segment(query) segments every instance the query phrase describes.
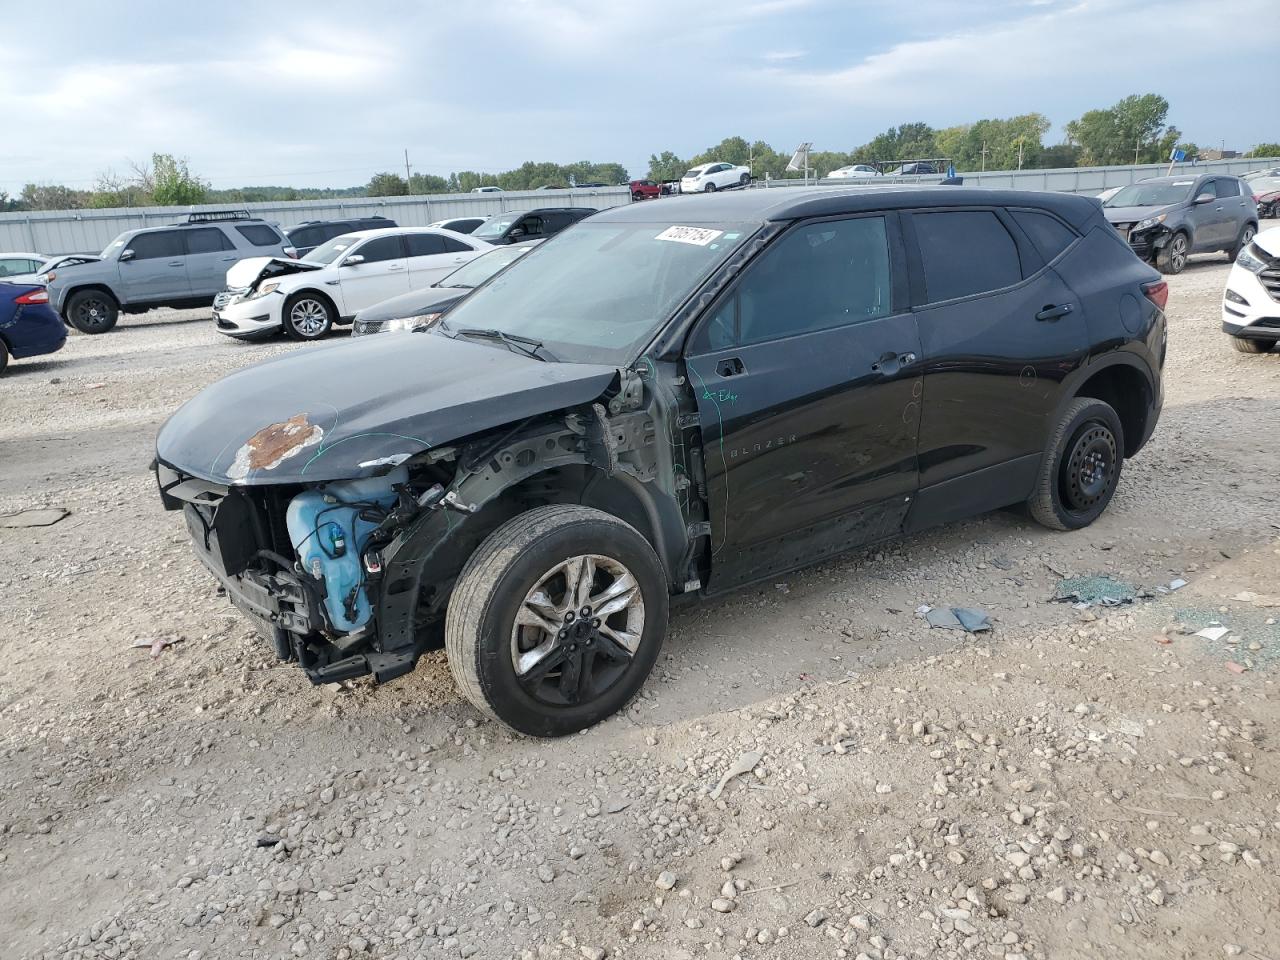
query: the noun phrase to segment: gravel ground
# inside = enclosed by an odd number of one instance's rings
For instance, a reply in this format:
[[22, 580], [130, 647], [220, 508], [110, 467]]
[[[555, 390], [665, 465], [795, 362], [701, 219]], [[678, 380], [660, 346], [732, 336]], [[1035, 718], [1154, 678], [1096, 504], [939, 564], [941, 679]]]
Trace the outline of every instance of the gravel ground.
[[[192, 560], [179, 516], [162, 512], [147, 467], [158, 423], [204, 384], [255, 359], [303, 347], [228, 343], [198, 311], [131, 317], [107, 337], [76, 336], [52, 359], [15, 364], [0, 383], [0, 513], [56, 505], [71, 513], [54, 527], [0, 530], [0, 937], [6, 957], [213, 958], [847, 958], [1280, 957], [1280, 747], [1276, 746], [1280, 519], [1275, 507], [1280, 357], [1236, 354], [1217, 328], [1226, 263], [1206, 257], [1171, 281], [1165, 415], [1151, 445], [1129, 464], [1112, 508], [1088, 531], [1054, 535], [1003, 511], [862, 553], [674, 614], [669, 644], [642, 696], [626, 713], [566, 742], [513, 738], [461, 701], [438, 654], [394, 685], [312, 689], [298, 669], [277, 664]], [[1151, 591], [1132, 606], [1083, 610], [1047, 602], [1059, 577], [1100, 572]], [[976, 638], [928, 628], [913, 612], [920, 603], [983, 606], [996, 628]], [[1189, 635], [1217, 618], [1231, 628], [1218, 642]], [[1172, 595], [1154, 589], [1178, 576], [1190, 583]], [[746, 772], [713, 790], [735, 766]]]

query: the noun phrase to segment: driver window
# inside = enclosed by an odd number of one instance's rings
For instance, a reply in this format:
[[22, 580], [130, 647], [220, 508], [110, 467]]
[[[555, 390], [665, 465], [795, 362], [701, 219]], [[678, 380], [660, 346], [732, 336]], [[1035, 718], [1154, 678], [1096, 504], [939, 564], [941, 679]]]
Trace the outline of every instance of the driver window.
[[727, 298], [701, 325], [694, 342], [695, 349], [717, 350], [736, 345], [746, 346], [886, 316], [891, 312], [890, 259], [885, 218], [877, 216], [802, 224], [783, 237], [747, 270], [733, 295]]

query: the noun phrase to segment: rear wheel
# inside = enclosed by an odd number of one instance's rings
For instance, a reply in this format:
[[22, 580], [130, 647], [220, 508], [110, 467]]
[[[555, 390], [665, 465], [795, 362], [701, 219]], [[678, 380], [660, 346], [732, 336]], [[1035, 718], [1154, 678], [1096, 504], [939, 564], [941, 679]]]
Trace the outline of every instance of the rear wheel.
[[1124, 441], [1122, 425], [1114, 409], [1105, 402], [1090, 398], [1077, 398], [1068, 406], [1049, 442], [1034, 493], [1027, 505], [1032, 517], [1045, 526], [1058, 530], [1074, 530], [1090, 525], [1105, 509], [1117, 488], [1123, 462]]
[[1256, 234], [1256, 227], [1252, 224], [1246, 224], [1242, 230], [1234, 246], [1227, 251], [1229, 259], [1234, 262], [1242, 250], [1250, 244]]
[[323, 297], [309, 291], [302, 291], [291, 296], [283, 306], [283, 324], [286, 334], [293, 339], [303, 341], [317, 340], [326, 335], [332, 327], [334, 321], [333, 308]]
[[66, 320], [76, 329], [84, 333], [93, 335], [108, 332], [116, 325], [118, 318], [118, 306], [111, 296], [100, 290], [84, 290], [72, 294], [67, 303], [65, 310]]
[[445, 628], [447, 661], [461, 691], [477, 708], [519, 732], [535, 736], [562, 736], [582, 730], [621, 710], [640, 690], [658, 655], [666, 631], [668, 598], [665, 576], [651, 545], [632, 527], [611, 514], [577, 505], [554, 505], [532, 509], [508, 521], [485, 540], [464, 566], [449, 602]]
[[1261, 354], [1270, 352], [1275, 347], [1275, 341], [1248, 339], [1234, 336], [1230, 338], [1233, 348], [1239, 352], [1247, 354]]
[[1180, 274], [1185, 268], [1188, 261], [1190, 249], [1189, 239], [1186, 234], [1178, 232], [1156, 254], [1156, 265], [1160, 272], [1166, 274]]
[[7, 367], [9, 360], [9, 353], [6, 345], [3, 340], [0, 340], [0, 375], [2, 375]]
[[704, 188], [704, 192], [710, 193], [716, 191], [716, 186], [713, 182], [708, 182]]
[[750, 181], [751, 177], [748, 173], [744, 173], [739, 177], [739, 182], [740, 186], [744, 187], [748, 185]]

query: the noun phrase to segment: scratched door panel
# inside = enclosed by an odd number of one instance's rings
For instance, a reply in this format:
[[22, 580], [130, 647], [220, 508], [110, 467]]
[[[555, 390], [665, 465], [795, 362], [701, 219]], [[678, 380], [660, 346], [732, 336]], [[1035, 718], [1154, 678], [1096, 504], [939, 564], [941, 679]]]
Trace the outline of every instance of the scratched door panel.
[[[913, 316], [898, 315], [749, 346], [731, 347], [686, 360], [699, 408], [712, 519], [712, 590], [723, 589], [897, 533], [917, 482], [916, 446], [921, 406], [919, 344]], [[724, 362], [741, 360], [742, 371], [725, 376]]]

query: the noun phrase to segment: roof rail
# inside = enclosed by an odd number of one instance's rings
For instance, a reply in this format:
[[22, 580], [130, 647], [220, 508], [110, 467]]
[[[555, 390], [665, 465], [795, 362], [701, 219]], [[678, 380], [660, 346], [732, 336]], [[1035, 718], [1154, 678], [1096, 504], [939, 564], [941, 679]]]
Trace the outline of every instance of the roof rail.
[[226, 221], [256, 220], [247, 210], [224, 210], [222, 211], [205, 211], [189, 213], [185, 223], [191, 224], [196, 223], [204, 223]]

